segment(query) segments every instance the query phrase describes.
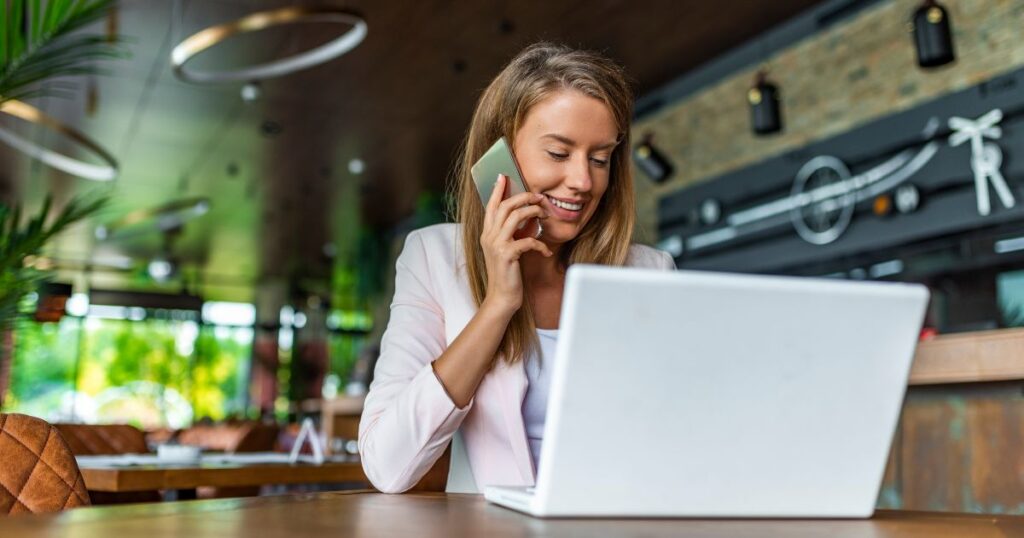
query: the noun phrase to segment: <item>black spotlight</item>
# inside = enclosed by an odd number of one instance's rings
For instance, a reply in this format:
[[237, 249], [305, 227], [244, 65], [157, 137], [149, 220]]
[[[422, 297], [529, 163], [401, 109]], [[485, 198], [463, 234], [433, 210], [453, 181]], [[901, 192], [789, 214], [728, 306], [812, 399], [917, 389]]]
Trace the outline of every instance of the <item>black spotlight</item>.
[[933, 0], [926, 0], [914, 13], [911, 24], [916, 52], [918, 65], [924, 68], [930, 68], [944, 65], [953, 62], [955, 58], [950, 20], [946, 9]]
[[671, 164], [663, 154], [653, 146], [652, 141], [653, 136], [648, 134], [643, 137], [641, 142], [634, 149], [634, 159], [638, 167], [652, 180], [657, 183], [661, 183], [667, 180], [672, 174], [674, 170]]
[[782, 131], [782, 118], [778, 87], [767, 79], [767, 71], [763, 69], [757, 73], [754, 84], [750, 89], [747, 96], [751, 111], [752, 130], [757, 135], [767, 135]]

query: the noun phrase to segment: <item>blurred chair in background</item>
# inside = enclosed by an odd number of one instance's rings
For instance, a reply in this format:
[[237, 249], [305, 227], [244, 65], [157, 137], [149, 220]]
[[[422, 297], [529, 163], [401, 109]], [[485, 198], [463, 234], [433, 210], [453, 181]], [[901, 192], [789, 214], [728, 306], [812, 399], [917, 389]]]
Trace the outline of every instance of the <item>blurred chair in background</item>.
[[141, 454], [149, 452], [144, 433], [139, 429], [133, 426], [125, 424], [105, 424], [101, 425], [57, 423], [53, 426], [58, 429], [75, 455], [92, 455]]
[[[196, 445], [208, 450], [234, 453], [269, 452], [275, 449], [279, 429], [277, 425], [258, 422], [243, 422], [239, 423], [212, 425], [198, 425], [184, 430], [176, 437], [181, 444]], [[260, 491], [260, 487], [203, 487], [196, 490], [199, 498], [219, 498], [257, 496]]]
[[[75, 456], [95, 455], [144, 454], [149, 452], [143, 430], [127, 424], [80, 424], [58, 423], [53, 425], [62, 435]], [[159, 502], [163, 499], [158, 491], [124, 492], [119, 493], [92, 491], [90, 494], [93, 504], [98, 505]]]

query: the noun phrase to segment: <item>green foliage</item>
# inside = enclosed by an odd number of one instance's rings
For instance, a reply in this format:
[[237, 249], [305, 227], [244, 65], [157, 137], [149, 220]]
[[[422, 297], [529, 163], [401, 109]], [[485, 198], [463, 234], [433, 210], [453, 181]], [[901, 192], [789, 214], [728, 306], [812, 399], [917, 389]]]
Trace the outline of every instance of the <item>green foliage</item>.
[[349, 334], [335, 334], [330, 336], [329, 343], [329, 373], [337, 375], [343, 387], [349, 381], [352, 371], [361, 351], [367, 340], [365, 336]]
[[[62, 397], [76, 391], [97, 403], [108, 402], [98, 408], [98, 421], [129, 420], [137, 425], [150, 427], [170, 424], [168, 403], [162, 395], [170, 392], [183, 395], [191, 406], [193, 417], [208, 417], [218, 420], [243, 413], [248, 376], [247, 365], [251, 354], [252, 328], [201, 327], [191, 346], [178, 347], [181, 340], [187, 342], [196, 329], [186, 330], [190, 322], [149, 319], [142, 321], [64, 318], [59, 324], [40, 323], [26, 319], [18, 320], [11, 389], [4, 404], [6, 410], [28, 412], [45, 417], [59, 414]], [[141, 381], [141, 387], [156, 387], [154, 393], [132, 391]], [[113, 393], [118, 395], [114, 401], [109, 398]]]
[[49, 393], [74, 390], [75, 363], [78, 352], [78, 320], [70, 319], [60, 323], [40, 323], [26, 319], [21, 319], [16, 322], [15, 355], [15, 367], [11, 372], [11, 387], [4, 408], [17, 407], [20, 401], [31, 401], [43, 398]]
[[48, 196], [39, 212], [22, 225], [22, 210], [20, 205], [9, 207], [0, 205], [0, 330], [9, 326], [17, 313], [19, 303], [27, 293], [34, 290], [47, 277], [46, 273], [25, 266], [25, 259], [29, 256], [38, 255], [44, 245], [53, 237], [74, 223], [100, 210], [108, 202], [107, 198], [75, 198], [52, 216], [52, 198]]
[[202, 328], [195, 344], [194, 359], [191, 372], [193, 380], [191, 399], [196, 417], [209, 417], [215, 420], [223, 419], [230, 415], [240, 416], [245, 414], [244, 401], [248, 375], [245, 367], [248, 363], [252, 350], [252, 329], [246, 328], [207, 327]]
[[0, 102], [11, 99], [23, 99], [45, 95], [60, 95], [65, 86], [55, 85], [43, 87], [39, 83], [51, 78], [72, 75], [83, 75], [101, 73], [94, 61], [127, 56], [119, 46], [120, 38], [100, 35], [76, 34], [84, 27], [103, 18], [115, 4], [115, 0], [0, 0], [4, 8], [4, 19], [0, 23]]

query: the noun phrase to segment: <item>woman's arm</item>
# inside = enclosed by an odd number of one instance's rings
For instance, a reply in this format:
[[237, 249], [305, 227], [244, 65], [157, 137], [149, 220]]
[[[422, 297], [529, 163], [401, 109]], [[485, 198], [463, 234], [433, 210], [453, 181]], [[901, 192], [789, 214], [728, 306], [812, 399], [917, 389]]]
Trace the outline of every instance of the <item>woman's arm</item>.
[[485, 297], [476, 314], [447, 350], [434, 364], [434, 370], [456, 405], [461, 408], [468, 405], [484, 375], [489, 371], [498, 347], [512, 317], [521, 306], [524, 294], [519, 258], [527, 251], [535, 250], [548, 257], [554, 255], [545, 244], [535, 238], [515, 239], [514, 234], [523, 223], [533, 218], [546, 218], [547, 214], [538, 203], [544, 198], [540, 194], [525, 192], [503, 200], [509, 178], [499, 175], [486, 206], [480, 242], [487, 270], [487, 286]]
[[442, 453], [471, 407], [460, 409], [455, 406], [434, 374], [431, 363], [445, 351], [444, 315], [432, 289], [426, 254], [419, 231], [410, 233], [396, 263], [395, 291], [389, 322], [381, 342], [381, 353], [376, 365], [374, 378], [364, 404], [358, 441], [362, 464], [371, 483], [382, 492], [400, 492], [409, 489], [428, 471]]
[[472, 398], [484, 375], [488, 372], [508, 323], [521, 301], [518, 258], [523, 252], [533, 249], [551, 252], [541, 243], [532, 239], [513, 241], [511, 236], [518, 222], [543, 215], [543, 209], [528, 203], [536, 200], [527, 192], [500, 202], [501, 190], [495, 189], [498, 194], [488, 205], [487, 216], [490, 221], [482, 238], [489, 274], [487, 297], [475, 315], [446, 350], [444, 316], [432, 285], [426, 251], [419, 232], [411, 232], [396, 263], [396, 284], [390, 319], [381, 343], [381, 353], [360, 421], [359, 446], [364, 471], [374, 487], [384, 492], [402, 492], [413, 486], [431, 467], [441, 455], [472, 406]]

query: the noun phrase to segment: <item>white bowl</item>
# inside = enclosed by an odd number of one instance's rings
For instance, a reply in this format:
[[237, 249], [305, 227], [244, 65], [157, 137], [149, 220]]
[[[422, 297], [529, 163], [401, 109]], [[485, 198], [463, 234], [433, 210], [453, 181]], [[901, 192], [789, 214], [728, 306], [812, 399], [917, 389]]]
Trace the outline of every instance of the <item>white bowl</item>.
[[201, 447], [192, 445], [164, 444], [157, 446], [157, 457], [159, 461], [169, 463], [199, 463], [201, 454]]

